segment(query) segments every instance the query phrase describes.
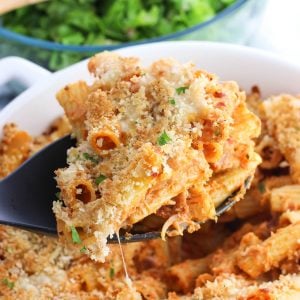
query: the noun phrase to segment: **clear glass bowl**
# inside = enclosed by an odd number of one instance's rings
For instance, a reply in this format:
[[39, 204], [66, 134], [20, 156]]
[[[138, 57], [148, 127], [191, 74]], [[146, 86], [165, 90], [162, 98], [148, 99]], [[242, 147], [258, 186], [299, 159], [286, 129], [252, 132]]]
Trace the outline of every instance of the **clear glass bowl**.
[[122, 47], [153, 42], [169, 40], [203, 40], [227, 42], [245, 44], [258, 27], [266, 0], [237, 0], [236, 2], [219, 13], [212, 19], [179, 32], [154, 38], [125, 43], [110, 45], [88, 46], [90, 45], [78, 46], [70, 46], [44, 40], [37, 39], [22, 35], [0, 27], [0, 58], [2, 57], [14, 55], [26, 58], [43, 66], [51, 70], [57, 70], [79, 61], [96, 53], [105, 50], [110, 50]]

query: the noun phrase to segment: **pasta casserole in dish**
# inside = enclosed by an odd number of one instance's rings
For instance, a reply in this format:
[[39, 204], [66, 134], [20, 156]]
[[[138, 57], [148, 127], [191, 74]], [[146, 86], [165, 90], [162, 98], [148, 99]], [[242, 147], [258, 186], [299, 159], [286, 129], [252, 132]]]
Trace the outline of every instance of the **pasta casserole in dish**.
[[[137, 59], [106, 52], [95, 56], [88, 62], [88, 68], [95, 78], [92, 84], [80, 81], [68, 85], [57, 93], [57, 98], [67, 114], [54, 121], [42, 135], [34, 136], [12, 123], [5, 125], [0, 143], [0, 178], [4, 178], [45, 145], [71, 132], [78, 140], [77, 146], [68, 150], [68, 166], [55, 172], [60, 191], [54, 205], [60, 239], [6, 226], [0, 224], [0, 300], [23, 299], [144, 300], [256, 300], [294, 300], [300, 297], [300, 97], [287, 94], [276, 95], [263, 100], [257, 86], [247, 96], [235, 82], [221, 81], [214, 75], [198, 69], [191, 63], [182, 64], [172, 59], [161, 59], [144, 68]], [[163, 239], [121, 245], [125, 256], [121, 255], [119, 245], [106, 245], [108, 236], [114, 233], [130, 231], [136, 228], [161, 230]], [[239, 202], [223, 215], [216, 219], [216, 208], [229, 196]], [[128, 283], [124, 274], [124, 262], [132, 284]]]
[[246, 97], [235, 82], [221, 82], [213, 75], [198, 69], [191, 63], [181, 64], [171, 59], [160, 59], [148, 67], [142, 67], [137, 58], [131, 57], [122, 57], [115, 53], [104, 52], [93, 57], [88, 64], [89, 70], [95, 75], [95, 82], [89, 86], [83, 81], [68, 85], [57, 94], [58, 100], [63, 107], [78, 141], [78, 146], [68, 151], [68, 167], [56, 171], [61, 200], [54, 203], [54, 211], [57, 219], [59, 236], [72, 243], [72, 229], [79, 233], [82, 243], [77, 247], [84, 246], [87, 254], [93, 259], [103, 261], [109, 252], [106, 242], [108, 236], [118, 232], [122, 228], [128, 228], [148, 217], [162, 223], [162, 237], [182, 234], [185, 229], [190, 233], [199, 229], [199, 222], [215, 218], [215, 207], [237, 190], [241, 189], [236, 198], [240, 198], [245, 193], [244, 182], [251, 179], [260, 160], [259, 156], [254, 151], [254, 138], [260, 134], [260, 121], [246, 106]]

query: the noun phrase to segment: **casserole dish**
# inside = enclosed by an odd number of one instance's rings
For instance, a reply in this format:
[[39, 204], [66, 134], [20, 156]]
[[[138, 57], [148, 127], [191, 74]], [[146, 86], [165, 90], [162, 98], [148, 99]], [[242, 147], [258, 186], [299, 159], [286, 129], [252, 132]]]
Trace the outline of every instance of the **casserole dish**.
[[[271, 53], [243, 46], [209, 42], [184, 41], [180, 42], [164, 42], [130, 47], [116, 50], [120, 55], [135, 56], [142, 58], [142, 63], [147, 64], [162, 57], [172, 57], [182, 62], [192, 61], [201, 68], [216, 74], [223, 80], [235, 80], [248, 92], [253, 85], [259, 85], [263, 97], [284, 92], [294, 94], [300, 93], [300, 67]], [[31, 87], [15, 99], [0, 112], [0, 134], [4, 124], [8, 122], [15, 122], [23, 129], [34, 135], [41, 134], [55, 118], [64, 112], [55, 99], [55, 93], [68, 83], [82, 79], [88, 81], [92, 79], [87, 70], [87, 61], [83, 61], [52, 74], [38, 66], [18, 58], [5, 58], [0, 61], [0, 78], [3, 83], [12, 78], [17, 78]]]
[[[295, 299], [299, 299], [299, 244], [300, 232], [298, 195], [300, 190], [299, 177], [296, 172], [299, 160], [289, 157], [291, 141], [299, 142], [299, 98], [286, 95], [278, 96], [261, 103], [262, 98], [283, 93], [299, 94], [300, 69], [291, 63], [265, 52], [243, 47], [211, 43], [185, 42], [156, 44], [125, 49], [118, 51], [123, 55], [140, 56], [145, 64], [160, 57], [175, 57], [181, 62], [194, 61], [197, 66], [217, 74], [224, 80], [237, 80], [241, 88], [249, 92], [253, 85], [258, 85], [262, 93], [261, 98], [257, 88], [252, 90], [258, 105], [267, 107], [268, 120], [261, 118], [263, 125], [270, 127], [258, 144], [263, 161], [258, 170], [258, 174], [249, 192], [250, 196], [236, 204], [226, 217], [201, 228], [195, 235], [185, 234], [176, 241], [175, 249], [170, 248], [166, 249], [166, 243], [159, 239], [150, 242], [131, 244], [125, 251], [129, 274], [133, 281], [133, 285], [145, 299], [181, 299], [182, 294], [194, 293], [192, 298], [184, 297], [184, 299], [247, 299], [262, 296], [283, 299], [293, 294]], [[4, 262], [1, 293], [19, 298], [41, 299], [49, 297], [91, 299], [82, 297], [96, 295], [98, 299], [128, 299], [129, 287], [125, 285], [124, 268], [121, 261], [120, 249], [115, 246], [111, 259], [102, 265], [90, 260], [78, 249], [66, 258], [67, 248], [58, 244], [57, 239], [49, 239], [24, 231], [6, 226], [0, 226], [0, 247]], [[43, 132], [55, 117], [63, 113], [61, 109], [55, 102], [55, 93], [67, 83], [80, 79], [91, 80], [86, 70], [86, 61], [52, 75], [34, 68], [30, 63], [11, 58], [9, 62], [2, 61], [3, 79], [6, 68], [13, 69], [13, 64], [17, 62], [15, 73], [9, 76], [34, 85], [9, 104], [0, 114], [1, 125], [13, 121], [33, 135]], [[26, 240], [27, 250], [19, 250], [18, 246], [11, 251], [11, 245], [15, 245], [16, 235], [20, 241]], [[271, 161], [272, 154], [263, 158], [264, 150], [269, 148], [279, 155], [279, 160]], [[278, 128], [288, 140], [277, 140], [277, 135], [272, 128]], [[273, 195], [269, 206], [261, 206], [268, 193]], [[28, 79], [28, 66], [38, 81]], [[242, 129], [253, 124], [245, 117]], [[20, 276], [11, 273], [12, 265], [18, 268]], [[279, 265], [281, 274], [274, 279], [272, 270], [278, 270]], [[60, 259], [52, 260], [54, 253], [66, 263], [60, 264]], [[25, 263], [33, 258], [37, 263], [32, 266]], [[40, 263], [41, 259], [47, 260], [46, 266]], [[281, 142], [282, 154], [277, 149]], [[230, 227], [238, 224], [243, 222], [242, 226]], [[119, 290], [116, 284], [124, 286]], [[282, 173], [274, 174], [281, 168]], [[273, 163], [271, 171], [268, 163]], [[48, 256], [43, 253], [46, 247]], [[20, 69], [24, 74], [17, 74]], [[23, 264], [25, 272], [21, 273]], [[299, 146], [292, 148], [298, 151]], [[266, 137], [268, 144], [264, 144]]]

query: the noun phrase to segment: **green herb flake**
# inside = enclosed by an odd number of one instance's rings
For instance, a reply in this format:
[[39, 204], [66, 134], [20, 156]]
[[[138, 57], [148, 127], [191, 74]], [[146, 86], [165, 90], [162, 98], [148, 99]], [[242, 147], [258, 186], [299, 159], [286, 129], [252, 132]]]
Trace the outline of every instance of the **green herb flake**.
[[220, 129], [217, 129], [214, 131], [214, 135], [217, 137], [221, 136], [221, 130]]
[[159, 137], [157, 141], [157, 143], [161, 146], [162, 146], [166, 144], [170, 141], [171, 141], [171, 139], [165, 131], [159, 136]]
[[263, 194], [264, 193], [266, 192], [266, 188], [264, 182], [259, 182], [257, 187], [258, 187], [259, 192]]
[[71, 226], [71, 230], [72, 240], [74, 244], [81, 244], [82, 242], [76, 228], [73, 226]]
[[90, 155], [90, 154], [85, 152], [84, 154], [83, 152], [83, 155], [84, 159], [92, 161], [94, 163], [98, 163], [99, 161], [97, 157], [95, 156]]
[[110, 279], [113, 279], [115, 275], [115, 271], [114, 267], [110, 267], [110, 269], [109, 273]]
[[9, 289], [13, 289], [15, 284], [15, 283], [11, 281], [7, 278], [3, 278], [1, 282], [2, 282], [2, 284], [6, 285]]
[[98, 185], [104, 181], [107, 177], [106, 176], [101, 174], [102, 175], [100, 175], [95, 179], [95, 183]]
[[57, 200], [61, 200], [61, 192], [57, 192], [55, 195], [57, 199]]
[[86, 246], [84, 246], [80, 249], [80, 253], [84, 253], [82, 254], [86, 253], [87, 249]]
[[172, 105], [176, 105], [176, 102], [174, 98], [171, 98], [169, 101], [170, 104]]
[[189, 88], [185, 86], [177, 88], [176, 87], [176, 91], [178, 95], [186, 93], [184, 92]]

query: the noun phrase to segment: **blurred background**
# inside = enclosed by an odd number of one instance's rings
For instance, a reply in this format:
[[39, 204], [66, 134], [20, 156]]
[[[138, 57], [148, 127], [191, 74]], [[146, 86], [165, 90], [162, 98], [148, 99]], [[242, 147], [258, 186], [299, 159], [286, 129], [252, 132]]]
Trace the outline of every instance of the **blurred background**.
[[[300, 0], [268, 0], [265, 9], [258, 31], [253, 35], [248, 44], [248, 45], [264, 49], [278, 54], [290, 60], [294, 63], [300, 64], [300, 19], [299, 15], [300, 9]], [[263, 2], [267, 0], [262, 0]]]
[[[77, 62], [95, 53], [105, 50], [110, 50], [130, 45], [168, 40], [206, 40], [242, 44], [268, 50], [292, 60], [296, 63], [300, 63], [300, 44], [299, 40], [300, 20], [298, 13], [300, 9], [300, 1], [294, 0], [152, 0], [101, 0], [51, 0], [17, 9], [11, 3], [23, 5], [33, 0], [0, 0], [0, 58], [13, 55], [26, 58], [52, 71], [59, 70], [69, 65]], [[0, 105], [4, 106], [9, 100], [26, 88], [20, 82], [12, 81], [0, 85]]]

